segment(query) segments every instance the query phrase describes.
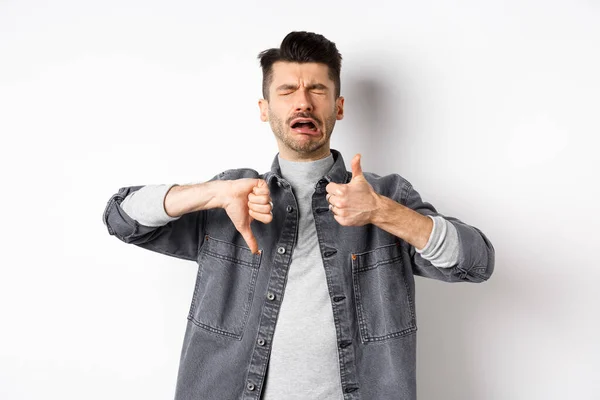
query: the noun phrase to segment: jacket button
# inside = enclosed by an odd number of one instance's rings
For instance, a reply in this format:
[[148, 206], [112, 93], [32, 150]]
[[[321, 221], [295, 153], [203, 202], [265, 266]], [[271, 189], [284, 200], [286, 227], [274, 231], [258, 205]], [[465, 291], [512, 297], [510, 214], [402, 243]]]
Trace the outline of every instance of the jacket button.
[[335, 296], [334, 298], [333, 296], [333, 301], [335, 302], [339, 302], [345, 299], [345, 296]]
[[255, 389], [255, 385], [253, 383], [249, 382], [248, 381], [247, 388], [250, 391], [254, 391]]
[[347, 347], [353, 343], [350, 341], [342, 341], [339, 343], [339, 347], [342, 348], [342, 349]]
[[260, 346], [264, 346], [265, 344], [265, 340], [261, 338], [257, 340], [258, 345]]
[[279, 247], [277, 250], [278, 253], [280, 254], [284, 254], [286, 250], [285, 249], [284, 247]]
[[271, 301], [275, 300], [275, 295], [273, 293], [269, 293], [267, 294], [267, 298], [270, 302]]
[[286, 207], [286, 211], [289, 213], [291, 213], [293, 211], [293, 207], [289, 205]]

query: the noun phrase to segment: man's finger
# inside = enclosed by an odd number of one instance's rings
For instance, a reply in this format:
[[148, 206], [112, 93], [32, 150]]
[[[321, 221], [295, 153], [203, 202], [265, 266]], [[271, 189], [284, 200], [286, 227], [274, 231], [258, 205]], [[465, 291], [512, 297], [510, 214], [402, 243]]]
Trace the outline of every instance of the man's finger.
[[253, 189], [253, 193], [257, 195], [268, 195], [270, 192], [269, 188], [265, 180], [259, 179], [261, 180], [257, 180], [257, 184], [255, 185]]
[[341, 200], [334, 197], [333, 199], [330, 199], [329, 204], [329, 208], [332, 209], [332, 207], [336, 207], [339, 209], [343, 205]]
[[268, 214], [272, 211], [272, 207], [270, 203], [264, 204], [258, 204], [249, 202], [248, 204], [249, 210], [251, 210], [257, 213], [261, 213]]
[[337, 195], [339, 196], [343, 195], [343, 192], [341, 190], [342, 185], [332, 182], [330, 182], [326, 187], [326, 192], [333, 195]]
[[250, 209], [249, 211], [249, 215], [255, 219], [263, 223], [267, 224], [271, 222], [273, 218], [273, 214], [270, 212], [266, 213], [262, 213], [256, 212]]
[[252, 252], [254, 254], [258, 252], [258, 245], [256, 240], [250, 227], [249, 225], [248, 227], [239, 231], [242, 236], [250, 249]]
[[361, 161], [361, 155], [360, 153], [355, 155], [351, 162], [353, 177], [352, 179], [363, 175], [362, 169], [360, 161]]
[[270, 196], [268, 195], [257, 195], [253, 193], [248, 193], [248, 198], [249, 202], [257, 204], [268, 204], [271, 200]]

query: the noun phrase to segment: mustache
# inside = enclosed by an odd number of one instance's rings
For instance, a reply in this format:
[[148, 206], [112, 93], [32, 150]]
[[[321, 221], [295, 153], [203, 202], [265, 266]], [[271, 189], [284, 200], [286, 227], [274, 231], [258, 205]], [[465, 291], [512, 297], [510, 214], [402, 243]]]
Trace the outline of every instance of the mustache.
[[312, 114], [307, 112], [303, 112], [295, 114], [286, 121], [288, 126], [291, 122], [292, 121], [297, 118], [308, 118], [313, 119], [319, 126], [320, 124], [320, 120]]

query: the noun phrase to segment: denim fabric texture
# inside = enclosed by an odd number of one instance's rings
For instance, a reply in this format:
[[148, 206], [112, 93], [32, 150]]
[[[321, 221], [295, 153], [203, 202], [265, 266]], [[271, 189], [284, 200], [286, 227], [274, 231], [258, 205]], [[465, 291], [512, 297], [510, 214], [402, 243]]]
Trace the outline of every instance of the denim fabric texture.
[[[119, 205], [125, 197], [144, 186], [122, 187], [109, 200], [102, 216], [109, 233], [124, 242], [166, 255], [197, 262], [198, 271], [182, 348], [175, 395], [175, 400], [259, 400], [261, 396], [269, 360], [270, 344], [276, 325], [279, 308], [285, 292], [287, 271], [297, 238], [298, 222], [298, 206], [289, 182], [283, 180], [276, 155], [270, 172], [261, 174], [251, 169], [234, 169], [225, 171], [212, 178], [220, 180], [247, 178], [264, 178], [268, 184], [273, 202], [273, 221], [269, 224], [253, 221], [252, 229], [260, 248], [260, 254], [253, 255], [223, 209], [212, 209], [189, 213], [160, 227], [143, 226], [128, 216]], [[376, 192], [424, 215], [441, 215], [457, 228], [460, 248], [458, 264], [449, 268], [437, 268], [420, 256], [410, 244], [373, 225], [345, 227], [336, 222], [328, 207], [325, 188], [329, 182], [348, 183], [352, 178], [339, 151], [331, 149], [335, 162], [331, 169], [316, 185], [312, 200], [312, 209], [332, 306], [338, 344], [339, 366], [345, 400], [416, 400], [416, 354], [415, 275], [450, 282], [483, 282], [493, 273], [495, 252], [491, 242], [480, 230], [455, 218], [439, 214], [430, 203], [424, 202], [409, 182], [398, 174], [383, 176], [365, 172], [364, 176]]]

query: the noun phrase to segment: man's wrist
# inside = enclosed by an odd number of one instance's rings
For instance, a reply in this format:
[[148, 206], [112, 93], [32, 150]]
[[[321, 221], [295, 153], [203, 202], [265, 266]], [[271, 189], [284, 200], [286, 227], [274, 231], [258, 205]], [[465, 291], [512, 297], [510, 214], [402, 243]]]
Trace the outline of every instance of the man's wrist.
[[387, 214], [389, 216], [391, 206], [390, 202], [396, 203], [388, 197], [375, 193], [375, 209], [371, 214], [370, 223], [381, 228], [384, 223]]
[[224, 199], [222, 187], [223, 181], [210, 181], [201, 183], [180, 185], [173, 186], [166, 194], [164, 200], [164, 209], [168, 216], [177, 217], [187, 213], [208, 209], [222, 207], [224, 203]]
[[378, 195], [376, 211], [372, 214], [371, 221], [372, 224], [406, 241], [417, 248], [422, 249], [427, 243], [433, 228], [433, 220], [383, 195]]

